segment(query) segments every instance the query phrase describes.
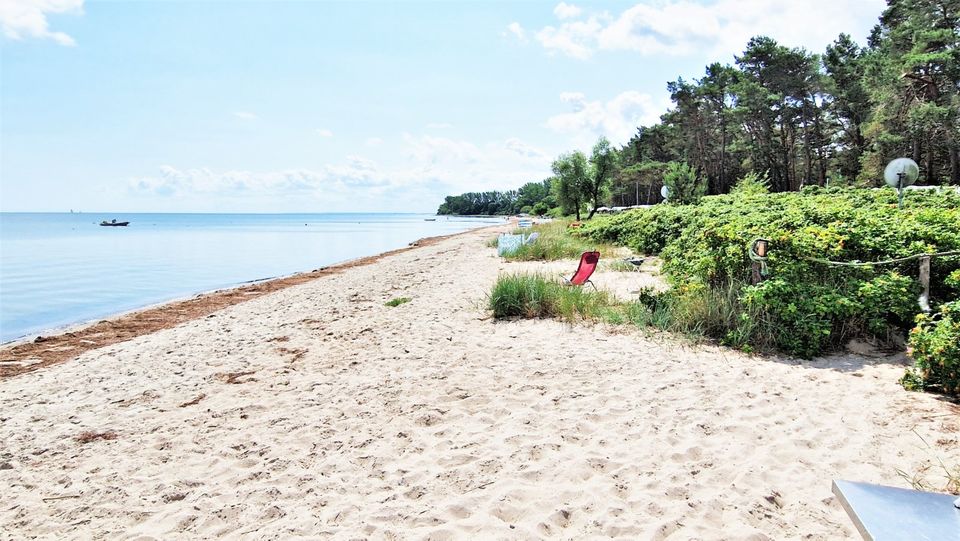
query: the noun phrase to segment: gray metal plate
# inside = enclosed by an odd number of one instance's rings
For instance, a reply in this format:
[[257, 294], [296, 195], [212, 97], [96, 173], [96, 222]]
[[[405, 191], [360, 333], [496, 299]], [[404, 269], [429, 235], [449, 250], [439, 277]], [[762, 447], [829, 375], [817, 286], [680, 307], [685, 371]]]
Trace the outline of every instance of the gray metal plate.
[[960, 510], [954, 506], [955, 496], [869, 484], [837, 480], [833, 484], [833, 491], [863, 537], [866, 541], [960, 541]]

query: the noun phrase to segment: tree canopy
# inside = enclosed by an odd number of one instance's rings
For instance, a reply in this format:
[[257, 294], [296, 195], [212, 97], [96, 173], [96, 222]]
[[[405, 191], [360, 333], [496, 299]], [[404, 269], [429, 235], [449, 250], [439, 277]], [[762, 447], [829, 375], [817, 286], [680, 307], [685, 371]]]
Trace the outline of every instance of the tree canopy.
[[[665, 174], [686, 163], [683, 179], [691, 177], [710, 194], [728, 193], [740, 179], [750, 174], [763, 179], [771, 192], [794, 191], [806, 186], [857, 183], [864, 186], [880, 186], [884, 166], [895, 157], [912, 157], [922, 168], [922, 184], [960, 184], [960, 0], [889, 0], [865, 46], [843, 33], [820, 54], [782, 45], [770, 36], [753, 37], [732, 64], [711, 63], [701, 77], [689, 81], [681, 78], [666, 83], [673, 105], [655, 125], [638, 127], [635, 135], [619, 149], [601, 137], [588, 157], [581, 151], [564, 153], [553, 164], [554, 178], [543, 181], [539, 201], [526, 200], [524, 204], [556, 207], [579, 219], [586, 206], [591, 218], [600, 205], [624, 206], [659, 203]], [[466, 194], [456, 197], [479, 201], [468, 214], [487, 214], [490, 208], [518, 211], [513, 204], [520, 195]], [[459, 205], [449, 199], [440, 210], [458, 213]], [[483, 195], [499, 202], [484, 205]]]

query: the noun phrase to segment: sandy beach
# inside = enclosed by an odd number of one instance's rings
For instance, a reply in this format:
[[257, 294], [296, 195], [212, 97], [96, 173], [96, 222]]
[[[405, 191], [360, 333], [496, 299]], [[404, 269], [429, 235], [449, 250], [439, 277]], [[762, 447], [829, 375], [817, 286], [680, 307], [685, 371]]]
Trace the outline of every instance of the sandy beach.
[[[422, 539], [859, 539], [851, 523], [831, 493], [831, 479], [843, 479], [908, 487], [898, 470], [944, 485], [938, 462], [960, 464], [960, 407], [933, 395], [905, 392], [898, 384], [905, 357], [845, 354], [810, 361], [755, 356], [633, 329], [538, 320], [495, 322], [485, 308], [486, 296], [500, 271], [572, 272], [576, 262], [507, 263], [485, 245], [494, 229], [465, 233], [272, 291], [167, 328], [88, 351], [78, 357], [0, 380], [0, 538], [141, 539], [199, 538]], [[593, 281], [623, 297], [660, 282], [655, 273], [600, 270]], [[410, 302], [391, 308], [384, 302], [406, 296]]]

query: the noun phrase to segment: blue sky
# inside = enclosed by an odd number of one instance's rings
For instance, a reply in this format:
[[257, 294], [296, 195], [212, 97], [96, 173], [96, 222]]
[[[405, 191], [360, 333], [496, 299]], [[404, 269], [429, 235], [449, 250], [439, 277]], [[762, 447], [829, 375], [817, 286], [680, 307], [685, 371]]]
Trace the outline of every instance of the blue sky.
[[884, 7], [882, 0], [812, 0], [806, 1], [741, 0], [578, 3], [548, 2], [84, 2], [80, 0], [1, 0], [0, 11], [0, 211], [297, 212], [356, 211], [434, 211], [446, 194], [516, 187], [548, 176], [550, 161], [563, 151], [588, 148], [601, 134], [622, 145], [638, 125], [653, 123], [669, 106], [664, 84], [677, 77], [696, 78], [711, 61], [731, 62], [752, 35], [767, 34], [785, 44], [819, 52], [842, 31], [862, 42]]

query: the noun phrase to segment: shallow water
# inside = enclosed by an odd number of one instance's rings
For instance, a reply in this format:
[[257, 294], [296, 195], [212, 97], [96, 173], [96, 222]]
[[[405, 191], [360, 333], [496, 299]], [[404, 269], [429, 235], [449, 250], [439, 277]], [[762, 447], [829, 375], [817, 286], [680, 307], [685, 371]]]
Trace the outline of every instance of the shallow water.
[[[402, 247], [419, 238], [448, 234], [495, 223], [502, 223], [502, 219], [451, 218], [439, 217], [434, 221], [424, 221], [432, 215], [405, 214], [158, 214], [0, 213], [0, 342], [214, 289], [237, 285], [244, 282], [308, 271], [338, 262]], [[129, 227], [99, 227], [100, 220], [131, 221]]]

